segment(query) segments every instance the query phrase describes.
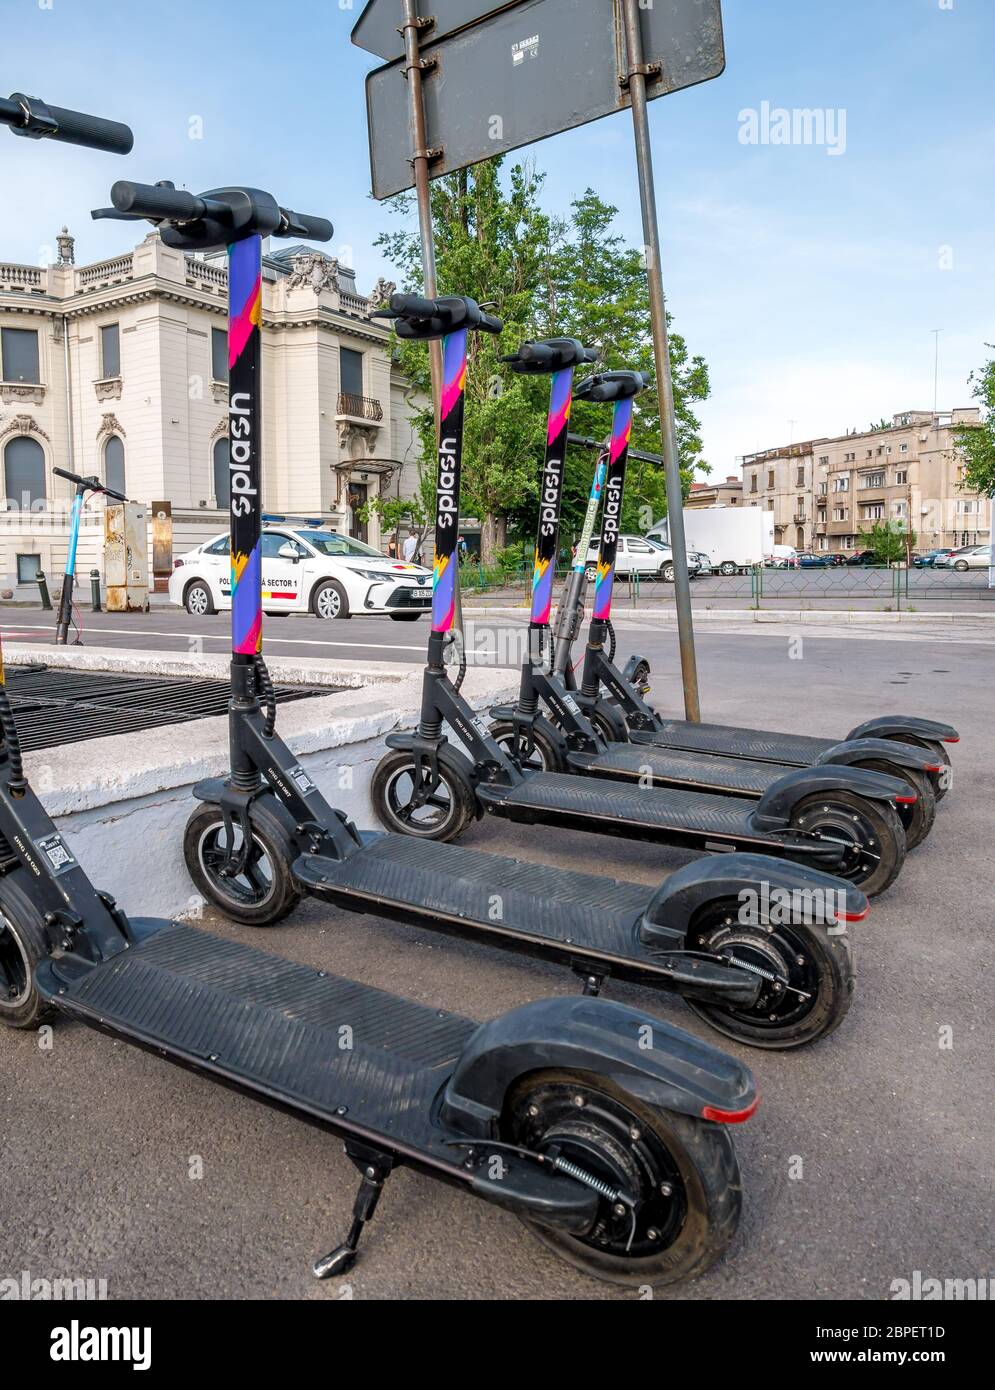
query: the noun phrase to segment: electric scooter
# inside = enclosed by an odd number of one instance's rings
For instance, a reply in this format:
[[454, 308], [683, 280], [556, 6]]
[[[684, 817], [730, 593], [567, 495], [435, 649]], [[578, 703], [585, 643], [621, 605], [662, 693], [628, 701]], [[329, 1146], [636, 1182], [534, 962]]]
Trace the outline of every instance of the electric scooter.
[[128, 501], [124, 495], [103, 485], [96, 476], [84, 477], [54, 466], [52, 473], [75, 484], [70, 520], [69, 542], [62, 590], [57, 618], [56, 641], [57, 645], [66, 645], [72, 616], [76, 563], [80, 525], [87, 494], [101, 494], [121, 502]]
[[[634, 1009], [580, 996], [532, 1003], [482, 1025], [171, 922], [127, 918], [110, 897], [94, 888], [27, 782], [8, 696], [0, 682], [0, 1023], [34, 1029], [53, 1013], [70, 1017], [336, 1134], [362, 1177], [347, 1238], [313, 1268], [320, 1278], [347, 1272], [391, 1170], [406, 1164], [515, 1213], [554, 1251], [596, 1277], [633, 1284], [671, 1281], [700, 1272], [720, 1256], [735, 1231], [741, 1202], [739, 1173], [727, 1125], [747, 1119], [758, 1103], [750, 1071], [709, 1046]], [[289, 212], [257, 189], [219, 188], [200, 199], [168, 186], [114, 185], [115, 209], [176, 220], [161, 223], [164, 241], [230, 246], [233, 537], [249, 551], [232, 546], [239, 578], [258, 574], [260, 496], [247, 488], [258, 441], [262, 234], [329, 239], [330, 223]], [[256, 667], [261, 626], [257, 613], [234, 660], [247, 673]], [[74, 116], [96, 145], [112, 133], [95, 117]], [[18, 120], [21, 111], [0, 105], [0, 120]], [[246, 617], [245, 590], [235, 620]]]
[[[581, 691], [577, 691], [571, 665], [563, 676], [556, 673], [555, 660], [563, 644], [558, 640], [547, 669], [544, 647], [549, 635], [552, 577], [558, 543], [563, 483], [562, 459], [554, 465], [547, 448], [535, 557], [532, 614], [517, 706], [494, 708], [492, 734], [521, 767], [548, 772], [572, 772], [636, 785], [642, 788], [668, 787], [735, 797], [742, 808], [747, 801], [760, 801], [793, 771], [789, 766], [719, 758], [706, 761], [689, 754], [625, 743], [628, 730], [621, 714], [609, 701], [599, 700], [599, 685], [587, 667]], [[860, 740], [832, 748], [817, 764], [868, 769], [894, 776], [898, 765], [913, 794], [894, 803], [909, 843], [919, 844], [935, 818], [935, 799], [927, 771], [935, 765], [923, 750], [872, 740]], [[612, 639], [611, 612], [617, 532], [604, 537], [597, 570], [596, 610], [589, 647], [591, 663], [600, 662], [605, 638]], [[558, 621], [558, 634], [565, 629], [564, 613], [582, 612], [588, 548], [608, 463], [598, 459], [581, 540]], [[862, 772], [844, 773], [840, 791], [850, 799], [860, 796]], [[551, 431], [559, 407], [556, 395], [562, 388], [554, 375], [549, 415]], [[624, 490], [624, 462], [616, 462], [619, 509]], [[853, 823], [849, 808], [837, 822], [844, 835]], [[509, 357], [514, 371], [540, 370]], [[830, 815], [830, 805], [823, 805], [822, 816]]]
[[[654, 766], [653, 775], [671, 783], [746, 796], [762, 796], [769, 786], [769, 778], [794, 768], [836, 763], [871, 769], [909, 781], [920, 798], [903, 816], [909, 848], [921, 842], [932, 826], [936, 803], [944, 797], [952, 784], [952, 768], [944, 745], [960, 742], [957, 730], [948, 724], [912, 716], [884, 715], [862, 722], [840, 740], [664, 718], [648, 704], [650, 663], [643, 655], [632, 654], [622, 671], [614, 664], [616, 643], [612, 625], [592, 618], [584, 657], [581, 689], [577, 689], [571, 652], [583, 622], [587, 551], [595, 519], [589, 504], [584, 533], [557, 616], [554, 644], [553, 674], [567, 685], [606, 741], [630, 741], [651, 758], [650, 749], [671, 751], [674, 761]], [[599, 459], [591, 494], [595, 513], [597, 509], [598, 476], [604, 465]], [[629, 765], [632, 756], [626, 752], [621, 760]], [[926, 778], [933, 796], [924, 795]]]
[[[831, 766], [795, 771], [775, 781], [758, 804], [679, 789], [631, 788], [584, 776], [522, 768], [460, 696], [459, 681], [450, 681], [444, 661], [444, 638], [450, 624], [444, 598], [435, 612], [423, 685], [420, 725], [414, 733], [387, 735], [388, 752], [375, 769], [370, 793], [379, 819], [390, 830], [427, 839], [454, 840], [474, 817], [487, 814], [523, 823], [553, 825], [693, 848], [765, 854], [823, 868], [860, 886], [869, 896], [882, 891], [897, 877], [905, 855], [904, 833], [894, 805], [915, 795], [906, 783], [863, 770]], [[607, 372], [588, 378], [575, 393], [594, 401], [615, 401], [615, 419], [606, 488], [605, 529], [610, 543], [617, 535], [633, 401], [644, 386], [639, 372]], [[520, 367], [528, 371], [572, 372], [576, 360], [561, 357], [564, 350], [552, 344], [532, 344]], [[446, 440], [446, 463], [455, 483], [449, 514], [458, 516], [458, 486], [463, 430], [462, 414], [452, 422]], [[435, 556], [440, 582], [446, 578], [447, 552]], [[442, 733], [448, 725], [468, 752], [454, 748]], [[406, 336], [431, 336], [408, 322]], [[608, 600], [611, 570], [599, 594]], [[446, 544], [445, 528], [436, 537]], [[523, 671], [533, 668], [527, 655]]]
[[[247, 925], [269, 926], [286, 917], [306, 892], [354, 912], [369, 913], [564, 964], [580, 976], [585, 994], [598, 994], [609, 976], [680, 994], [719, 1031], [762, 1047], [794, 1047], [813, 1040], [836, 1028], [850, 1006], [854, 966], [844, 924], [868, 911], [864, 893], [818, 872], [743, 854], [685, 867], [657, 890], [401, 835], [359, 831], [327, 802], [277, 735], [270, 680], [256, 650], [260, 620], [257, 576], [251, 570], [254, 540], [242, 533], [233, 539], [233, 556], [251, 556], [246, 569], [235, 559], [233, 698], [231, 717], [232, 772], [228, 779], [207, 779], [194, 789], [200, 803], [187, 824], [183, 849], [192, 880], [206, 898], [228, 916]], [[462, 411], [468, 333], [501, 329], [473, 300], [456, 297], [435, 302], [397, 294], [391, 302], [401, 336], [444, 335], [446, 375], [436, 531], [432, 645], [441, 663], [445, 635], [452, 626], [460, 483], [449, 446]], [[743, 918], [742, 902], [768, 901], [772, 885], [775, 899], [789, 905], [783, 925]], [[262, 492], [259, 455], [251, 450], [235, 491], [255, 498]], [[803, 915], [813, 900], [818, 904], [813, 917]]]

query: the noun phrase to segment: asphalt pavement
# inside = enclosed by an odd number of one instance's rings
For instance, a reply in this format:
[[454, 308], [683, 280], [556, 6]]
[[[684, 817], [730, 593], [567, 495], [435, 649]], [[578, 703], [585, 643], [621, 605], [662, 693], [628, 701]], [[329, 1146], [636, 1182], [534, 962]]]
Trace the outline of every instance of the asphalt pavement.
[[[785, 1054], [751, 1051], [720, 1039], [675, 1000], [619, 984], [608, 995], [651, 1011], [734, 1052], [754, 1067], [763, 1099], [754, 1119], [733, 1131], [746, 1190], [743, 1221], [728, 1258], [693, 1284], [658, 1293], [662, 1299], [888, 1299], [895, 1279], [987, 1277], [992, 1271], [991, 987], [992, 688], [995, 665], [991, 640], [937, 628], [864, 634], [832, 629], [698, 631], [704, 718], [836, 736], [873, 714], [897, 710], [950, 720], [963, 734], [953, 754], [955, 781], [927, 844], [910, 855], [899, 882], [852, 931], [858, 960], [857, 996], [842, 1029], [817, 1048]], [[403, 1169], [392, 1177], [347, 1286], [315, 1283], [308, 1268], [346, 1232], [356, 1184], [354, 1171], [330, 1137], [78, 1025], [58, 1023], [52, 1037], [0, 1032], [0, 1277], [106, 1278], [110, 1297], [185, 1298], [628, 1299], [638, 1295], [587, 1279], [554, 1259], [511, 1216]], [[256, 934], [212, 919], [211, 929], [274, 952], [481, 1019], [542, 996], [573, 991], [573, 977], [555, 968], [309, 902], [284, 927]], [[466, 845], [654, 884], [689, 858], [685, 851], [485, 821], [466, 835]], [[269, 644], [289, 643], [309, 655], [339, 655], [338, 638], [379, 659], [419, 661], [428, 626], [361, 620], [335, 625], [287, 619], [267, 624]], [[93, 618], [105, 645], [189, 644], [191, 635], [214, 651], [226, 638], [224, 617], [192, 626], [184, 615], [155, 612], [147, 618]], [[675, 712], [680, 687], [673, 632], [621, 634], [650, 653], [656, 667], [653, 701]], [[155, 912], [155, 903], [127, 903], [129, 911]], [[8, 624], [24, 640], [23, 611]]]

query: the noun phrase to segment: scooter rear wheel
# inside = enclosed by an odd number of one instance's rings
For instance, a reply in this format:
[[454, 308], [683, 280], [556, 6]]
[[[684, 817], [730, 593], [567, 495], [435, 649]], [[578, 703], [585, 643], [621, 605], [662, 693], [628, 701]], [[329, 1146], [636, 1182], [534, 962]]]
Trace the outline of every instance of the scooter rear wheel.
[[414, 753], [403, 749], [388, 752], [375, 769], [371, 784], [371, 798], [375, 812], [382, 824], [390, 831], [420, 838], [446, 842], [455, 839], [476, 814], [476, 799], [472, 783], [444, 746], [438, 753], [439, 782], [422, 804], [414, 805], [415, 789], [419, 776]]
[[540, 724], [533, 729], [532, 746], [527, 756], [521, 756], [519, 750], [519, 739], [517, 727], [510, 721], [497, 721], [490, 726], [490, 735], [522, 770], [553, 772], [565, 770], [558, 746]]
[[669, 1284], [698, 1275], [721, 1257], [735, 1233], [741, 1209], [741, 1181], [733, 1146], [724, 1126], [647, 1106], [600, 1076], [568, 1071], [535, 1072], [522, 1079], [508, 1096], [502, 1123], [503, 1138], [536, 1152], [551, 1153], [575, 1165], [605, 1187], [596, 1222], [586, 1235], [571, 1234], [523, 1217], [532, 1234], [564, 1260], [595, 1278], [629, 1286]]
[[[227, 855], [227, 832], [221, 807], [207, 803], [198, 805], [188, 820], [184, 836], [184, 856], [191, 879], [204, 897], [227, 917], [244, 925], [267, 927], [282, 921], [299, 903], [301, 895], [290, 868], [297, 854], [279, 819], [257, 800], [250, 808], [253, 849], [242, 874], [233, 877], [223, 872]], [[237, 842], [241, 841], [241, 832], [236, 830]]]
[[718, 1031], [738, 1042], [766, 1049], [787, 1049], [806, 1045], [829, 1035], [839, 1026], [851, 1006], [856, 972], [850, 942], [846, 934], [830, 935], [825, 928], [807, 924], [743, 925], [737, 920], [740, 904], [716, 905], [696, 923], [688, 938], [689, 945], [777, 977], [771, 981], [758, 975], [762, 987], [756, 1003], [750, 1009], [686, 1000], [690, 1008]]
[[[916, 793], [917, 801], [910, 807], [903, 807], [900, 815], [905, 833], [907, 849], [915, 848], [925, 839], [932, 829], [936, 815], [936, 794], [933, 783], [928, 775], [909, 768], [900, 767], [881, 759], [862, 762], [856, 765], [869, 770], [877, 771], [906, 781]], [[907, 819], [903, 812], [909, 812]]]
[[12, 1028], [27, 1029], [37, 1028], [53, 1015], [52, 1007], [43, 1003], [35, 985], [35, 967], [50, 953], [42, 917], [19, 881], [23, 871], [16, 870], [0, 879], [0, 1023]]
[[799, 801], [791, 817], [791, 827], [842, 841], [847, 845], [842, 862], [830, 864], [813, 856], [811, 865], [857, 884], [867, 896], [874, 896], [886, 890], [898, 876], [905, 858], [906, 846], [904, 829], [896, 811], [888, 803], [869, 800], [849, 792], [835, 791], [830, 793], [811, 794]]
[[934, 757], [936, 762], [942, 765], [942, 772], [929, 775], [937, 802], [947, 794], [952, 782], [951, 778], [952, 768], [951, 760], [943, 744], [936, 740], [925, 739], [906, 734], [886, 735], [896, 741], [923, 748]]

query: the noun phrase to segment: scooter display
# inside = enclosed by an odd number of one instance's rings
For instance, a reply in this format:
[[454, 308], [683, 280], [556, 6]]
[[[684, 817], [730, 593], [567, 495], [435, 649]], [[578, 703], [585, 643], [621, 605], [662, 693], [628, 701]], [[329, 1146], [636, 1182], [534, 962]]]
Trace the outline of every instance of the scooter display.
[[[558, 640], [546, 663], [553, 564], [557, 553], [563, 485], [562, 461], [555, 468], [547, 450], [535, 555], [532, 614], [517, 706], [493, 709], [492, 733], [521, 767], [548, 772], [573, 772], [650, 788], [667, 787], [724, 795], [744, 801], [759, 801], [794, 769], [786, 765], [750, 763], [733, 759], [702, 760], [694, 755], [626, 743], [627, 727], [619, 709], [599, 696], [604, 642], [612, 639], [611, 611], [615, 557], [615, 535], [607, 535], [599, 556], [595, 609], [588, 646], [590, 667], [598, 663], [598, 674], [585, 666], [583, 686], [577, 691], [567, 643], [564, 675], [556, 672], [556, 658], [563, 656], [563, 631], [580, 624], [587, 570], [585, 562], [607, 468], [607, 453], [596, 467], [581, 539], [557, 623]], [[936, 765], [922, 749], [867, 739], [835, 746], [817, 764], [861, 768], [894, 776], [899, 767], [913, 794], [895, 802], [909, 847], [922, 841], [935, 819], [935, 797], [927, 774]], [[557, 393], [562, 389], [554, 376], [549, 416], [551, 430], [558, 410]], [[837, 790], [860, 796], [860, 772]], [[615, 464], [620, 510], [624, 491], [624, 462]], [[845, 836], [853, 822], [849, 809], [838, 823]], [[542, 370], [509, 357], [514, 371]]]
[[71, 510], [69, 540], [63, 584], [57, 618], [56, 641], [58, 645], [66, 645], [72, 616], [77, 550], [83, 509], [88, 494], [103, 495], [121, 502], [128, 501], [124, 495], [102, 484], [97, 476], [84, 477], [54, 466], [52, 473], [75, 484]]
[[[761, 1047], [793, 1047], [815, 1040], [837, 1027], [851, 1003], [854, 969], [845, 923], [865, 916], [868, 904], [862, 891], [816, 871], [751, 855], [730, 855], [685, 867], [656, 889], [402, 835], [359, 831], [325, 800], [276, 732], [269, 679], [255, 649], [260, 625], [258, 584], [251, 560], [255, 541], [242, 533], [232, 538], [235, 561], [233, 700], [231, 711], [232, 776], [198, 783], [194, 793], [202, 803], [188, 821], [183, 849], [192, 880], [208, 900], [233, 920], [266, 927], [288, 916], [305, 892], [354, 912], [373, 914], [565, 965], [579, 975], [585, 994], [598, 994], [609, 976], [680, 994], [719, 1031]], [[453, 619], [453, 587], [459, 508], [459, 468], [451, 449], [462, 413], [468, 333], [501, 327], [472, 300], [458, 297], [434, 301], [396, 294], [391, 301], [401, 336], [444, 336], [446, 383], [438, 488], [432, 646], [433, 667], [447, 680], [443, 647]], [[784, 925], [743, 918], [741, 904], [770, 900], [770, 892], [787, 910]], [[261, 495], [261, 463], [251, 449], [236, 490], [242, 495]], [[790, 909], [795, 894], [815, 915]], [[483, 728], [481, 719], [467, 706], [466, 719]]]
[[[758, 1101], [748, 1068], [636, 1009], [579, 996], [530, 1004], [482, 1025], [219, 938], [182, 923], [128, 918], [87, 876], [28, 784], [9, 698], [0, 690], [0, 1023], [32, 1029], [52, 1013], [70, 1017], [338, 1135], [362, 1179], [345, 1241], [314, 1266], [319, 1278], [348, 1271], [390, 1171], [404, 1163], [514, 1212], [563, 1257], [597, 1277], [634, 1284], [672, 1281], [701, 1271], [719, 1257], [735, 1230], [741, 1202], [739, 1175], [727, 1125], [747, 1119]], [[152, 217], [172, 244], [230, 245], [233, 554], [238, 578], [255, 575], [256, 604], [240, 599], [233, 620], [244, 699], [260, 661], [258, 572], [261, 496], [247, 487], [258, 445], [262, 234], [330, 238], [331, 224], [281, 209], [270, 195], [247, 188], [216, 189], [201, 198], [167, 187], [118, 183], [111, 194], [118, 212]], [[77, 117], [97, 142], [107, 136], [96, 117]]]
[[[444, 639], [452, 622], [445, 605], [446, 551], [436, 555], [442, 598], [433, 618], [419, 727], [414, 733], [387, 736], [389, 751], [375, 770], [370, 793], [378, 816], [389, 830], [443, 842], [456, 838], [474, 817], [486, 814], [528, 824], [545, 824], [693, 848], [765, 854], [828, 870], [859, 885], [869, 896], [884, 891], [897, 876], [905, 856], [905, 836], [894, 805], [915, 797], [907, 783], [861, 769], [830, 766], [795, 771], [777, 780], [758, 803], [681, 789], [629, 787], [581, 775], [522, 768], [460, 695], [459, 681], [450, 681], [444, 661]], [[602, 564], [607, 565], [598, 599], [609, 602], [633, 403], [644, 384], [638, 372], [617, 371], [597, 374], [578, 386], [576, 394], [590, 400], [615, 402], [613, 434], [607, 475]], [[462, 411], [446, 436], [446, 461], [454, 486], [446, 504], [450, 515], [458, 516], [459, 473], [463, 442]], [[533, 345], [521, 365], [530, 371], [572, 372], [572, 360], [563, 365], [553, 344]], [[452, 747], [443, 731], [448, 726], [468, 752]], [[533, 667], [528, 654], [522, 667], [526, 680]], [[436, 539], [445, 546], [449, 534], [443, 529]], [[529, 693], [527, 718], [535, 717]]]

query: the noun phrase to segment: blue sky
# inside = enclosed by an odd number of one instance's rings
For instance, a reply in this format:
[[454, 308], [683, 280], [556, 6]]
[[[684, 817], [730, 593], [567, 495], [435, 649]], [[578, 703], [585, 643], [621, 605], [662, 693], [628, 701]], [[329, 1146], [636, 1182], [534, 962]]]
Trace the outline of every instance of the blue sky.
[[[940, 328], [939, 408], [971, 403], [966, 378], [994, 339], [995, 105], [991, 100], [995, 2], [982, 0], [724, 0], [727, 72], [712, 82], [651, 104], [667, 296], [677, 326], [712, 369], [712, 397], [701, 409], [707, 458], [716, 474], [735, 470], [735, 455], [786, 441], [836, 433], [906, 408], [932, 407], [934, 328]], [[361, 291], [389, 270], [371, 244], [389, 219], [369, 191], [363, 78], [375, 61], [348, 43], [360, 6], [344, 0], [297, 0], [287, 7], [250, 0], [140, 0], [5, 0], [2, 86], [129, 121], [136, 133], [135, 151], [126, 159], [0, 137], [0, 259], [45, 262], [63, 221], [76, 233], [78, 260], [98, 259], [134, 244], [134, 227], [88, 220], [115, 178], [171, 179], [196, 191], [221, 182], [245, 182], [273, 190], [284, 204], [331, 217], [337, 228], [332, 250], [355, 266]], [[545, 204], [562, 213], [587, 184], [620, 208], [619, 227], [637, 245], [641, 239], [629, 117], [619, 115], [535, 146], [530, 152], [547, 176]], [[845, 148], [836, 156], [817, 145], [744, 145], [742, 111], [759, 111], [771, 108], [821, 109], [845, 116]], [[190, 139], [191, 117], [202, 118], [203, 139]]]

